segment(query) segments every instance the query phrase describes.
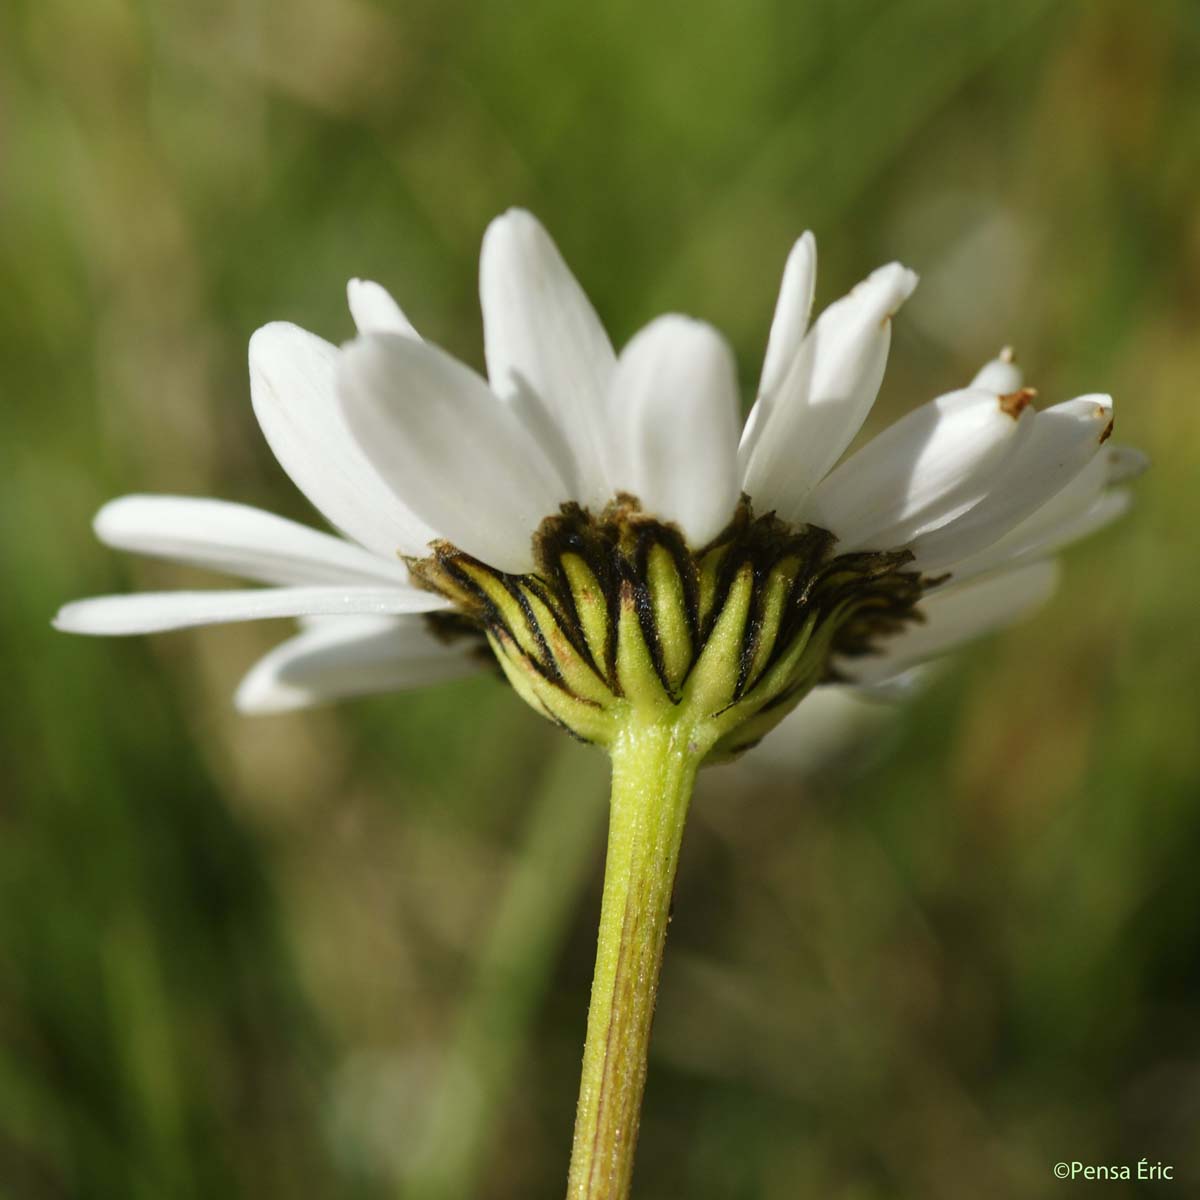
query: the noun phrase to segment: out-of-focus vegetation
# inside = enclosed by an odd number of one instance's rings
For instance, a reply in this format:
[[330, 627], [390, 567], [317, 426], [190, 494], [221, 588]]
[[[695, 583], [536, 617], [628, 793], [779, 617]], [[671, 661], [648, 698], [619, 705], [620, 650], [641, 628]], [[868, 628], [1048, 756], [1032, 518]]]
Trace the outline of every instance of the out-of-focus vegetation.
[[1056, 1197], [1055, 1161], [1173, 1163], [1179, 1196], [1200, 1190], [1200, 790], [1197, 484], [1200, 480], [1200, 8], [1195, 3], [906, 0], [571, 5], [347, 0], [9, 0], [0, 12], [0, 277], [3, 774], [0, 851], [0, 1194], [31, 1199], [554, 1197], [563, 1189], [598, 901], [604, 762], [561, 738], [491, 680], [264, 721], [236, 717], [229, 700], [241, 670], [285, 632], [277, 623], [106, 643], [51, 634], [56, 604], [85, 593], [201, 582], [187, 571], [121, 558], [93, 544], [87, 521], [103, 500], [129, 490], [217, 495], [312, 519], [259, 437], [248, 402], [244, 346], [253, 327], [277, 317], [345, 337], [344, 280], [362, 274], [390, 285], [423, 332], [473, 363], [481, 362], [475, 256], [486, 220], [512, 203], [528, 205], [550, 226], [619, 342], [661, 309], [687, 310], [727, 329], [752, 388], [786, 249], [805, 226], [819, 234], [822, 303], [894, 256], [921, 270], [924, 284], [899, 320], [879, 420], [961, 382], [1008, 340], [1047, 402], [1095, 389], [1117, 396], [1118, 436], [1154, 456], [1131, 517], [1070, 555], [1062, 595], [1034, 620], [966, 655], [899, 719], [889, 753], [814, 780], [716, 770], [707, 777], [685, 849], [656, 1033], [637, 1184], [641, 1198]]

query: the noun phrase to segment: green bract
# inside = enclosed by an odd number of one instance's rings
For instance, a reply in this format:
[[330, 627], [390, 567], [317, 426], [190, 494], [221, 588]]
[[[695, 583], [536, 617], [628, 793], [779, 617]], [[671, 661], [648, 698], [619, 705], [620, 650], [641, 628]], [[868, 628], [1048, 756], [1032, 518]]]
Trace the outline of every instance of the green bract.
[[914, 607], [924, 591], [921, 575], [906, 568], [908, 552], [833, 554], [834, 536], [816, 527], [791, 528], [771, 514], [755, 517], [744, 499], [728, 529], [701, 551], [690, 551], [678, 529], [643, 515], [635, 498], [620, 496], [596, 519], [574, 504], [543, 523], [535, 539], [537, 571], [522, 575], [505, 574], [442, 542], [430, 557], [409, 562], [414, 578], [453, 601], [457, 612], [429, 617], [449, 636], [463, 632], [485, 635], [507, 677], [527, 703], [583, 740], [608, 747], [629, 723], [666, 722], [685, 726], [710, 761], [731, 757], [752, 746], [830, 673], [830, 656], [868, 653], [873, 639], [920, 618]]

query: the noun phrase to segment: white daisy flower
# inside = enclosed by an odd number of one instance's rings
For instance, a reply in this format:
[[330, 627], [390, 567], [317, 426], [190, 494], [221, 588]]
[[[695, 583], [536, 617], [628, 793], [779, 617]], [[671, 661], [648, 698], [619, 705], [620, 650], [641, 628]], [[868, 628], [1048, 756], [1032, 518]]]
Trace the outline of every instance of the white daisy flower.
[[606, 747], [613, 761], [609, 844], [568, 1195], [628, 1196], [654, 1004], [682, 835], [698, 767], [753, 746], [822, 683], [894, 691], [918, 664], [1018, 617], [1048, 596], [1057, 578], [1052, 551], [1120, 514], [1128, 498], [1112, 486], [1142, 466], [1136, 451], [1102, 449], [1113, 424], [1110, 398], [1092, 394], [1037, 412], [1009, 354], [987, 365], [968, 386], [922, 405], [846, 458], [882, 384], [893, 316], [914, 289], [917, 276], [897, 263], [881, 268], [809, 324], [817, 254], [807, 233], [788, 257], [756, 401], [741, 432], [733, 353], [714, 328], [679, 315], [655, 319], [617, 355], [593, 309], [540, 224], [517, 210], [494, 221], [484, 239], [481, 268], [487, 380], [420, 338], [392, 298], [377, 284], [351, 281], [348, 298], [359, 335], [342, 350], [290, 324], [267, 325], [250, 340], [251, 395], [261, 427], [281, 465], [341, 536], [322, 533], [237, 504], [176, 497], [129, 496], [100, 510], [96, 532], [109, 545], [212, 568], [268, 586], [251, 589], [105, 597], [68, 604], [56, 617], [62, 630], [119, 635], [254, 618], [300, 617], [304, 629], [254, 666], [237, 693], [243, 709], [270, 712], [357, 693], [420, 685], [468, 672], [486, 645], [522, 698], [575, 735]]
[[918, 281], [903, 265], [885, 265], [810, 322], [816, 270], [815, 239], [806, 232], [788, 257], [755, 402], [741, 431], [734, 359], [727, 342], [710, 325], [674, 314], [653, 320], [617, 355], [597, 315], [546, 232], [530, 214], [513, 210], [491, 223], [482, 244], [481, 277], [487, 380], [422, 338], [380, 285], [353, 279], [347, 291], [358, 336], [341, 349], [291, 324], [268, 324], [250, 339], [251, 400], [265, 436], [284, 469], [341, 537], [234, 503], [166, 496], [128, 496], [103, 507], [94, 528], [107, 545], [222, 571], [267, 587], [99, 597], [64, 606], [57, 627], [87, 634], [136, 634], [218, 622], [303, 617], [304, 629], [256, 664], [237, 691], [241, 709], [266, 713], [369, 692], [426, 685], [476, 670], [486, 638], [515, 688], [538, 709], [586, 739], [608, 743], [629, 707], [681, 706], [710, 717], [714, 757], [738, 752], [776, 724], [818, 682], [885, 685], [917, 664], [1015, 619], [1049, 596], [1057, 575], [1050, 553], [1121, 514], [1129, 497], [1112, 486], [1143, 465], [1135, 450], [1104, 448], [1113, 422], [1110, 397], [1090, 394], [1037, 412], [1008, 353], [983, 368], [969, 386], [923, 404], [846, 458], [882, 384], [893, 318]]

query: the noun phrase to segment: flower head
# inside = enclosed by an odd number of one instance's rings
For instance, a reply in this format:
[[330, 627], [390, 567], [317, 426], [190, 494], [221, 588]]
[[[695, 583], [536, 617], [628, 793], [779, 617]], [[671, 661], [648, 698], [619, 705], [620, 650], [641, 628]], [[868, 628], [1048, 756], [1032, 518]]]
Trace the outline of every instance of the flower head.
[[586, 739], [607, 743], [632, 712], [649, 719], [686, 712], [715, 756], [736, 753], [759, 738], [822, 681], [878, 686], [960, 642], [1016, 618], [1048, 595], [1056, 577], [1049, 553], [1123, 512], [1128, 497], [1110, 486], [1142, 466], [1138, 453], [1105, 445], [1112, 427], [1111, 399], [1091, 394], [1037, 412], [1009, 353], [986, 365], [969, 386], [925, 403], [846, 457], [875, 400], [886, 366], [892, 319], [916, 286], [916, 275], [896, 263], [879, 269], [810, 323], [816, 268], [815, 240], [805, 233], [788, 257], [755, 402], [741, 432], [734, 355], [713, 327], [679, 315], [657, 318], [616, 354], [599, 319], [547, 234], [530, 214], [513, 210], [493, 222], [484, 237], [481, 270], [487, 380], [422, 338], [380, 285], [352, 280], [348, 298], [359, 336], [340, 349], [290, 324], [268, 324], [250, 339], [251, 394], [260, 426], [285, 471], [342, 536], [318, 532], [238, 504], [174, 497], [129, 496], [100, 510], [95, 530], [109, 545], [205, 566], [270, 586], [259, 589], [103, 597], [65, 606], [58, 627], [91, 634], [137, 633], [222, 621], [292, 615], [307, 625], [253, 668], [237, 693], [241, 707], [266, 712], [351, 694], [425, 684], [474, 670], [486, 641], [516, 689], [535, 707]]

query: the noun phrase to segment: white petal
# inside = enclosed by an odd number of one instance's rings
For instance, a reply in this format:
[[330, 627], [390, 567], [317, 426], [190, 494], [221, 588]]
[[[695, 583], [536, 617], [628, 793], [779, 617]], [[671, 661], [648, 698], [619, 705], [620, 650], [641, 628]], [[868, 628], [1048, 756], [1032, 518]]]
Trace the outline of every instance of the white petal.
[[839, 660], [838, 667], [850, 679], [858, 683], [872, 684], [889, 678], [920, 661], [936, 656], [986, 633], [1006, 627], [1046, 601], [1055, 589], [1059, 575], [1057, 564], [1052, 561], [1044, 561], [999, 572], [930, 594], [918, 606], [925, 617], [925, 623], [906, 626], [906, 630], [882, 642], [880, 655]]
[[394, 332], [417, 338], [418, 334], [395, 300], [385, 288], [374, 282], [355, 278], [349, 281], [347, 287], [348, 304], [357, 329], [360, 334], [379, 332]]
[[1132, 495], [1127, 489], [1111, 489], [1097, 496], [1087, 508], [1053, 527], [1045, 529], [1040, 537], [1015, 551], [1014, 556], [1023, 559], [1035, 554], [1041, 556], [1092, 535], [1128, 512], [1132, 504]]
[[904, 669], [900, 673], [859, 686], [854, 689], [858, 694], [875, 702], [897, 704], [912, 699], [927, 685], [932, 677], [937, 674], [937, 668], [931, 664], [925, 663]]
[[551, 454], [553, 437], [565, 444], [570, 465], [567, 481], [574, 498], [598, 509], [612, 496], [602, 471], [606, 433], [603, 403], [615, 363], [613, 348], [591, 304], [547, 233], [530, 213], [512, 209], [489, 225], [482, 246], [480, 285], [488, 375], [495, 394], [517, 406], [529, 428], [542, 439]]
[[818, 770], [831, 760], [839, 758], [868, 738], [879, 733], [897, 715], [897, 705], [864, 697], [864, 688], [827, 684], [816, 688], [773, 730], [745, 756], [745, 769], [803, 775]]
[[1070, 508], [1060, 508], [1057, 503], [1058, 497], [985, 550], [972, 557], [953, 564], [950, 569], [950, 583], [957, 583], [1002, 566], [1010, 566], [1034, 557], [1041, 557], [1097, 532], [1127, 512], [1132, 502], [1131, 494], [1126, 489], [1113, 489], [1093, 494], [1090, 500], [1082, 499]]
[[[1107, 487], [1136, 478], [1148, 468], [1149, 458], [1137, 449], [1108, 441], [1102, 444], [1098, 452], [1050, 499], [1012, 530], [1012, 534], [1022, 533], [1027, 535], [1032, 530], [1056, 526], [1088, 509]], [[1092, 411], [1093, 421], [1098, 425], [1103, 415]]]
[[377, 334], [358, 339], [344, 349], [338, 370], [339, 392], [347, 420], [377, 470], [399, 497], [458, 548], [505, 572], [522, 573], [533, 569], [531, 539], [543, 519], [557, 512], [569, 492], [538, 443], [475, 373], [434, 346], [394, 334]]
[[419, 555], [438, 534], [410, 512], [380, 478], [347, 427], [335, 394], [334, 380], [337, 348], [292, 324], [277, 322], [259, 329], [251, 338], [249, 352], [252, 401], [257, 419], [274, 454], [291, 479], [331, 523], [368, 548], [388, 558], [399, 552]]
[[1148, 456], [1137, 448], [1107, 443], [1100, 455], [1105, 465], [1106, 484], [1111, 484], [1133, 479], [1141, 475], [1148, 469], [1150, 461]]
[[1016, 393], [1022, 386], [1023, 374], [1015, 362], [1011, 348], [1006, 347], [996, 358], [985, 364], [971, 381], [970, 387], [988, 390], [1000, 395]]
[[806, 231], [795, 244], [787, 259], [770, 331], [758, 394], [772, 394], [778, 389], [799, 349], [807, 331], [814, 297], [816, 270], [816, 250], [815, 239], [811, 231]]
[[66, 604], [54, 618], [54, 626], [61, 631], [105, 636], [149, 633], [200, 625], [285, 617], [339, 614], [380, 615], [417, 613], [447, 609], [451, 605], [439, 596], [409, 587], [318, 587], [314, 586], [222, 591], [184, 591], [103, 596]]
[[664, 316], [640, 331], [621, 353], [607, 406], [614, 429], [614, 457], [608, 472], [616, 489], [631, 493], [641, 501], [644, 511], [681, 526], [691, 546], [703, 546], [720, 532], [731, 519], [739, 496], [736, 461], [738, 402], [733, 355], [724, 339], [709, 325], [679, 316]]
[[993, 480], [988, 495], [960, 518], [913, 541], [912, 547], [917, 567], [931, 573], [986, 549], [1068, 486], [1095, 456], [1112, 422], [1111, 398], [1104, 396], [1087, 396], [1058, 405], [1036, 415], [1030, 437]]
[[275, 647], [252, 667], [239, 686], [234, 702], [242, 712], [261, 714], [284, 712], [347, 697], [422, 687], [476, 673], [484, 664], [461, 647], [445, 644], [430, 631], [423, 620], [347, 617], [327, 619]]
[[840, 457], [861, 426], [876, 397], [883, 376], [890, 339], [890, 319], [916, 286], [917, 276], [897, 263], [878, 269], [848, 295], [824, 311], [802, 343], [764, 419], [748, 422], [741, 453], [744, 470], [743, 486], [759, 511], [776, 510], [785, 520], [796, 521], [810, 492]]
[[739, 468], [744, 469], [752, 446], [757, 442], [759, 427], [765, 421], [776, 401], [777, 395], [799, 351], [808, 328], [815, 287], [816, 261], [815, 240], [811, 232], [805, 232], [796, 243], [788, 257], [774, 314], [757, 395], [742, 431], [739, 449]]
[[803, 520], [835, 532], [842, 550], [894, 548], [966, 511], [984, 496], [1008, 456], [1020, 453], [1021, 444], [1032, 430], [1033, 412], [1027, 408], [1027, 397], [999, 397], [991, 391], [967, 389], [941, 396], [904, 416], [833, 471], [815, 490], [804, 508]]
[[134, 495], [117, 499], [103, 506], [94, 519], [94, 529], [101, 542], [116, 548], [212, 569], [251, 580], [274, 584], [319, 584], [404, 583], [408, 577], [406, 567], [395, 559], [385, 559], [347, 541], [248, 506], [213, 499], [170, 496]]

